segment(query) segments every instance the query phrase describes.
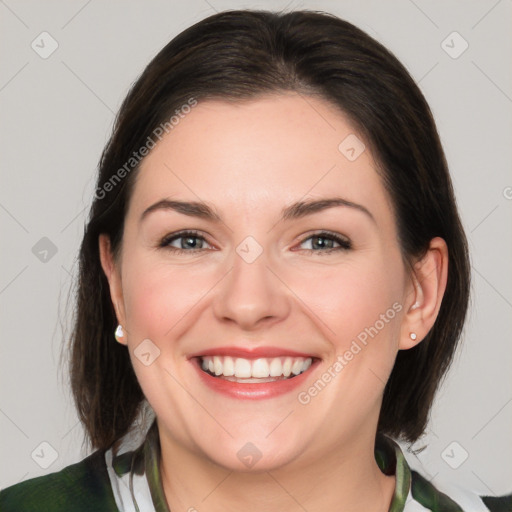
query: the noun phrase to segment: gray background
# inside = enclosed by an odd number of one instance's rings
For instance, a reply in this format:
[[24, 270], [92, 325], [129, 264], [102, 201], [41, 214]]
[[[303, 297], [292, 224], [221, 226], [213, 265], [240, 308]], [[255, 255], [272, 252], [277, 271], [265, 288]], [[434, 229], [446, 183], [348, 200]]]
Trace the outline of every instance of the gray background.
[[[82, 448], [82, 431], [75, 414], [67, 386], [66, 367], [59, 363], [64, 330], [69, 329], [69, 294], [76, 271], [76, 256], [88, 205], [92, 197], [96, 165], [111, 128], [114, 115], [130, 85], [157, 51], [181, 30], [218, 10], [237, 8], [294, 9], [303, 8], [327, 10], [354, 23], [386, 45], [405, 64], [422, 89], [433, 110], [450, 166], [462, 217], [471, 245], [473, 275], [473, 302], [462, 349], [436, 400], [428, 433], [416, 447], [429, 445], [420, 455], [405, 453], [409, 461], [437, 485], [452, 481], [482, 493], [498, 494], [512, 491], [512, 384], [510, 379], [512, 310], [512, 174], [512, 75], [511, 0], [453, 1], [267, 1], [241, 2], [216, 0], [172, 1], [30, 1], [0, 0], [0, 29], [1, 187], [0, 192], [1, 260], [0, 269], [1, 361], [0, 430], [1, 434], [0, 479], [1, 487], [57, 470], [88, 455]], [[31, 47], [32, 41], [43, 51], [51, 49], [49, 36], [38, 36], [45, 30], [58, 42], [58, 49], [45, 60]], [[457, 31], [470, 46], [459, 56], [465, 42], [451, 33]]]

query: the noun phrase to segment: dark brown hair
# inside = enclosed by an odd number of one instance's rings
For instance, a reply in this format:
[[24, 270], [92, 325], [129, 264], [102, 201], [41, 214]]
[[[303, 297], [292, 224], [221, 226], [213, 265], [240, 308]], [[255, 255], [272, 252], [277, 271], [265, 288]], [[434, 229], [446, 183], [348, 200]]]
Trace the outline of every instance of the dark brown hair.
[[388, 50], [361, 30], [331, 14], [312, 11], [278, 12], [237, 10], [218, 13], [203, 20], [181, 33], [165, 46], [149, 64], [131, 89], [119, 111], [111, 137], [101, 157], [96, 192], [80, 250], [76, 317], [71, 342], [71, 386], [78, 412], [93, 448], [106, 448], [129, 431], [145, 400], [133, 370], [127, 349], [114, 341], [113, 333], [117, 323], [106, 278], [100, 264], [98, 238], [101, 233], [109, 234], [115, 256], [120, 250], [125, 215], [138, 168], [137, 155], [157, 128], [191, 100], [219, 99], [237, 101], [256, 98], [264, 94], [292, 91], [325, 99], [345, 113], [368, 145], [379, 166], [379, 172], [392, 200], [403, 258], [408, 265], [424, 255], [432, 238], [439, 236], [447, 242], [449, 253], [449, 272], [447, 286], [437, 320], [425, 339], [414, 348], [400, 351], [385, 389], [378, 427], [379, 432], [413, 443], [424, 432], [435, 393], [451, 363], [463, 326], [469, 301], [470, 275], [467, 243], [458, 214], [447, 164], [431, 112], [424, 97], [406, 70]]

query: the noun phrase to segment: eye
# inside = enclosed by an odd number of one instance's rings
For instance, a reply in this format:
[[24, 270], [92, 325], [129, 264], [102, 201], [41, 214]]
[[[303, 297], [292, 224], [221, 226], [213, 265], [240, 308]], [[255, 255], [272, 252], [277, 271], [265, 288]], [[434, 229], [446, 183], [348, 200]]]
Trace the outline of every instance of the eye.
[[[168, 235], [159, 243], [159, 247], [170, 250], [175, 253], [193, 253], [207, 249], [203, 246], [208, 243], [205, 238], [196, 231], [189, 230], [175, 233]], [[297, 249], [318, 253], [330, 253], [336, 251], [345, 251], [352, 248], [351, 242], [347, 239], [335, 233], [324, 231], [314, 234], [302, 240], [300, 245], [309, 244], [307, 248]]]
[[194, 252], [204, 250], [203, 246], [206, 242], [205, 238], [196, 231], [182, 231], [168, 235], [159, 243], [159, 247], [168, 249], [176, 253]]
[[311, 252], [322, 253], [330, 253], [336, 251], [345, 251], [352, 248], [351, 241], [337, 234], [325, 231], [322, 232], [316, 233], [302, 240], [301, 245], [306, 244], [310, 246], [302, 250]]

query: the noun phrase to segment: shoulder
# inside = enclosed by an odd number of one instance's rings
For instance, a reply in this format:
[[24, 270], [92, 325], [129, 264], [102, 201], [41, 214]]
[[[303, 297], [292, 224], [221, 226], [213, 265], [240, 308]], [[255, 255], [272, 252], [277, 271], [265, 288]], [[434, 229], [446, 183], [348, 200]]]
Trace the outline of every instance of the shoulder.
[[18, 483], [5, 489], [0, 492], [0, 511], [5, 512], [58, 512], [63, 511], [84, 512], [93, 510], [104, 512], [118, 512], [113, 494], [107, 470], [103, 451], [97, 451], [80, 462], [66, 467], [60, 471]]
[[472, 491], [453, 485], [444, 485], [442, 489], [436, 487], [418, 472], [411, 470], [411, 494], [412, 500], [424, 507], [422, 510], [434, 511], [453, 512], [512, 512], [512, 494], [501, 496], [482, 496]]
[[400, 446], [396, 440], [385, 435], [378, 435], [376, 441], [375, 454], [378, 465], [385, 474], [395, 474], [396, 480], [395, 498], [390, 511], [399, 510], [405, 512], [512, 512], [512, 494], [501, 496], [484, 496], [474, 491], [462, 487], [455, 483], [447, 481], [440, 481], [435, 485], [419, 472], [411, 469]]

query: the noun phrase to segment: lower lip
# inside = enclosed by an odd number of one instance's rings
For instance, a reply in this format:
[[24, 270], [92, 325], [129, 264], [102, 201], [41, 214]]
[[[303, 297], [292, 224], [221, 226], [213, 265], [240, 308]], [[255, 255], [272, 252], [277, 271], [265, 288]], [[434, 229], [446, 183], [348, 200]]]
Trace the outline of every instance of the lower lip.
[[228, 396], [232, 398], [253, 400], [273, 398], [290, 392], [304, 384], [311, 372], [318, 362], [318, 360], [314, 360], [311, 366], [306, 371], [295, 377], [272, 382], [258, 383], [243, 383], [235, 382], [212, 376], [201, 369], [201, 363], [199, 358], [194, 358], [192, 361], [203, 382], [211, 389], [217, 392]]

